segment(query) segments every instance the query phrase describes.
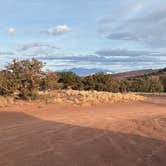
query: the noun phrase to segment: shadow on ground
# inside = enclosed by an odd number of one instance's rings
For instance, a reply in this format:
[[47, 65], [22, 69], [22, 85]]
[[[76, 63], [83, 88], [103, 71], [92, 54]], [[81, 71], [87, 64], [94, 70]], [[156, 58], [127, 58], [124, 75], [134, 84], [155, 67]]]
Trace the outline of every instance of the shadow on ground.
[[122, 134], [122, 133], [83, 127], [71, 125], [38, 119], [23, 113], [12, 112], [0, 112], [0, 166], [164, 166], [166, 163], [166, 142], [136, 135]]

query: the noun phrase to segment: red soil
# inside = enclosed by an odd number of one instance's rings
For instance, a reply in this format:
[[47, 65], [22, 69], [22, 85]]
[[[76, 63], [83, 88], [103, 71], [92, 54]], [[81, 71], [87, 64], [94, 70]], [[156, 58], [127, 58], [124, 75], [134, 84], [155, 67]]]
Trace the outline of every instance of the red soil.
[[162, 97], [152, 97], [148, 100], [143, 102], [136, 102], [132, 104], [119, 104], [86, 108], [74, 107], [58, 106], [55, 104], [50, 104], [19, 102], [14, 105], [0, 109], [0, 166], [166, 166], [166, 97]]

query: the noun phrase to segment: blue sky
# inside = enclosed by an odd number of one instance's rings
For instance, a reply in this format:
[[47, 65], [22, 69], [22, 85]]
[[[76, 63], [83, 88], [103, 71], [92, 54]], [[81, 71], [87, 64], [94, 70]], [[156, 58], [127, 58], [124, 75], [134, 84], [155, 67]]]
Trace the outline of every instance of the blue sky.
[[34, 57], [47, 63], [45, 68], [53, 70], [61, 70], [75, 68], [106, 70], [117, 72], [141, 69], [166, 67], [166, 0], [160, 0], [106, 0], [35, 0], [6, 0], [1, 2], [0, 9], [0, 64], [1, 68], [8, 62], [14, 58], [25, 59]]

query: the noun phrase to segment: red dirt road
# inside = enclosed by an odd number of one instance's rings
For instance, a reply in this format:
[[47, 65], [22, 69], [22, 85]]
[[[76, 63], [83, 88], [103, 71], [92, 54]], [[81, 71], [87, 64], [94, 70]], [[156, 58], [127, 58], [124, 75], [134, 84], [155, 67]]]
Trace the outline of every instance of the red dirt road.
[[20, 102], [14, 105], [4, 108], [0, 108], [0, 166], [166, 166], [166, 97], [154, 97], [144, 102], [129, 104], [118, 104], [107, 106], [94, 107], [85, 109], [80, 108], [57, 106], [54, 104], [45, 105], [40, 103], [26, 103]]

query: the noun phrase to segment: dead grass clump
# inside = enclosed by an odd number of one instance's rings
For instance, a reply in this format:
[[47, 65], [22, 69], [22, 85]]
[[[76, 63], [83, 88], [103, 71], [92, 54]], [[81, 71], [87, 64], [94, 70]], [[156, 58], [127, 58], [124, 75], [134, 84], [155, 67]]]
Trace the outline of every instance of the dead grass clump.
[[131, 93], [124, 94], [120, 93], [100, 92], [94, 91], [84, 91], [66, 90], [60, 90], [58, 91], [44, 92], [40, 92], [39, 95], [41, 100], [43, 100], [47, 103], [54, 103], [71, 104], [83, 106], [87, 106], [101, 104], [119, 103], [123, 103], [137, 101], [142, 101], [146, 98], [140, 95], [136, 95]]
[[13, 104], [14, 102], [14, 98], [10, 97], [6, 97], [0, 96], [0, 107], [4, 107], [10, 105], [8, 104]]

